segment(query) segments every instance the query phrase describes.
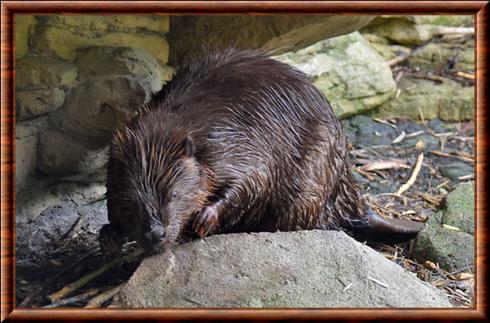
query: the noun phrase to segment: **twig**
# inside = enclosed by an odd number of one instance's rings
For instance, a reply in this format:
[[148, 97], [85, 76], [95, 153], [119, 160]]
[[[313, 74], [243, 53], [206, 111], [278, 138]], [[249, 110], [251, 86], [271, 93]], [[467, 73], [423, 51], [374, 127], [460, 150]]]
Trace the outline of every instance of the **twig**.
[[441, 206], [442, 200], [443, 202], [443, 198], [425, 193], [419, 192], [417, 192], [416, 195], [420, 197], [424, 200], [430, 204], [436, 209]]
[[204, 305], [191, 299], [186, 297], [182, 297], [183, 299], [189, 302], [200, 306], [204, 306]]
[[400, 143], [406, 136], [406, 132], [404, 131], [402, 131], [399, 136], [396, 137], [392, 142], [392, 144]]
[[420, 106], [418, 106], [418, 110], [420, 115], [420, 117], [422, 124], [425, 124], [425, 120], [423, 114], [423, 113]]
[[437, 35], [457, 34], [474, 34], [475, 30], [473, 27], [455, 27], [443, 26], [439, 26], [435, 29], [434, 34]]
[[352, 285], [352, 283], [348, 284], [342, 291], [342, 293], [343, 293], [349, 289], [350, 289], [350, 288]]
[[458, 159], [469, 163], [474, 163], [474, 159], [472, 158], [461, 156], [456, 155], [454, 154], [450, 154], [439, 151], [431, 150], [433, 151], [429, 151], [433, 154], [441, 157], [445, 157]]
[[467, 174], [469, 175], [465, 175], [458, 177], [458, 180], [467, 180], [474, 179], [474, 174]]
[[470, 80], [474, 80], [475, 79], [475, 75], [473, 74], [471, 74], [459, 71], [460, 72], [456, 72], [456, 75], [463, 78]]
[[380, 170], [398, 168], [410, 168], [410, 166], [402, 161], [400, 160], [396, 160], [392, 159], [394, 160], [382, 160], [371, 162], [366, 164], [361, 167], [363, 171], [369, 171]]
[[83, 286], [96, 278], [105, 272], [115, 267], [124, 261], [130, 261], [136, 258], [144, 253], [143, 249], [139, 248], [134, 251], [128, 255], [124, 257], [118, 258], [111, 261], [100, 268], [87, 274], [76, 281], [64, 287], [60, 290], [48, 296], [49, 299], [53, 302], [57, 301], [62, 298]]
[[371, 181], [375, 180], [375, 177], [372, 175], [368, 173], [363, 170], [362, 171], [362, 167], [358, 167], [357, 169], [356, 167], [356, 171], [360, 174], [367, 178]]
[[99, 292], [99, 289], [95, 288], [94, 288], [75, 296], [68, 298], [56, 301], [51, 304], [45, 306], [42, 308], [53, 308], [67, 306], [85, 302], [86, 300], [95, 295]]
[[450, 180], [447, 180], [437, 186], [436, 189], [439, 189], [445, 186], [449, 183], [450, 183]]
[[454, 231], [461, 231], [461, 229], [457, 227], [451, 226], [446, 224], [442, 224], [442, 227], [449, 230]]
[[121, 284], [113, 288], [111, 288], [101, 293], [88, 301], [85, 307], [86, 308], [100, 308], [103, 304], [114, 296], [121, 288], [124, 284], [124, 283]]
[[404, 61], [410, 57], [410, 54], [404, 54], [406, 55], [401, 55], [396, 57], [393, 59], [388, 61], [387, 64], [391, 67], [396, 65]]
[[401, 186], [395, 194], [395, 195], [400, 196], [414, 184], [422, 166], [424, 156], [422, 152], [418, 157], [414, 170], [411, 176], [407, 182]]
[[373, 121], [375, 121], [389, 126], [395, 129], [397, 129], [397, 126], [385, 120], [378, 118], [373, 118]]
[[386, 288], [390, 287], [386, 284], [380, 281], [369, 276], [367, 276], [368, 279], [376, 283], [385, 288]]
[[437, 133], [434, 133], [433, 131], [433, 135], [437, 137], [446, 136], [450, 136], [456, 134], [453, 132]]
[[418, 136], [425, 133], [425, 130], [421, 130], [419, 131], [413, 132], [406, 135], [406, 138], [409, 138]]

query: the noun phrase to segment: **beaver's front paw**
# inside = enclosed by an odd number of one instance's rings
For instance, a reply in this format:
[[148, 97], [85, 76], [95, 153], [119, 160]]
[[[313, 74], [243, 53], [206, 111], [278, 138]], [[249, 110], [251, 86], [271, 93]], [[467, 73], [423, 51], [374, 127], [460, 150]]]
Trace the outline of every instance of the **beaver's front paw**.
[[109, 224], [105, 224], [101, 229], [99, 233], [99, 240], [102, 253], [103, 256], [106, 260], [110, 260], [120, 256], [122, 246], [125, 240], [121, 236], [119, 232], [115, 229], [113, 225]]
[[218, 210], [216, 205], [206, 206], [200, 213], [198, 213], [193, 224], [193, 228], [195, 231], [201, 238], [213, 233], [215, 229], [218, 222]]

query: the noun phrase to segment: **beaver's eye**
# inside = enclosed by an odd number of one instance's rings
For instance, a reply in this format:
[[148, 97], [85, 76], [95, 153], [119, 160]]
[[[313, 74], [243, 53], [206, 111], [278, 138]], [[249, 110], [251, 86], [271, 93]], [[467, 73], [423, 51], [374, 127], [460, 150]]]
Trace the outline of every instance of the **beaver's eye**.
[[177, 195], [177, 192], [173, 191], [175, 192], [172, 192], [171, 197], [173, 199], [175, 199]]

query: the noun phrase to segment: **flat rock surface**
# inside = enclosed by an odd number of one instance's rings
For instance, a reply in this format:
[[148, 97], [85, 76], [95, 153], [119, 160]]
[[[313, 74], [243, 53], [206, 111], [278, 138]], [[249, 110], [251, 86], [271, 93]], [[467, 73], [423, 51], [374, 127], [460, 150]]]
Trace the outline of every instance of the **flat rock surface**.
[[130, 279], [114, 298], [113, 305], [120, 307], [250, 307], [254, 308], [273, 307], [451, 307], [450, 303], [442, 293], [368, 247], [354, 240], [341, 231], [311, 231], [218, 235], [180, 245], [161, 254], [145, 259]]

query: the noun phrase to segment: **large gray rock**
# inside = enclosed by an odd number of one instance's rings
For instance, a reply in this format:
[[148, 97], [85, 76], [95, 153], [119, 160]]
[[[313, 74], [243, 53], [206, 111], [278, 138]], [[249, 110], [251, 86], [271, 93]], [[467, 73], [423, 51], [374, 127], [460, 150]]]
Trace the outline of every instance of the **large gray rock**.
[[57, 113], [53, 118], [57, 128], [71, 134], [75, 138], [95, 148], [101, 148], [106, 147], [112, 137], [113, 131], [119, 127], [133, 116], [138, 108], [150, 97], [151, 90], [142, 78], [126, 76], [113, 76], [106, 79], [98, 79], [75, 88], [71, 91], [67, 98], [64, 108]]
[[[208, 47], [215, 48], [220, 48], [232, 46], [239, 48], [260, 48], [276, 54], [280, 54], [306, 47], [324, 39], [334, 37], [356, 31], [372, 20], [374, 16], [322, 15], [306, 15], [302, 16], [294, 15], [261, 16], [239, 15], [213, 16], [207, 15], [201, 16], [171, 16], [171, 27], [168, 35], [171, 46], [170, 58], [172, 65], [176, 65], [190, 56], [199, 54]], [[209, 45], [203, 47], [203, 43]]]
[[314, 45], [294, 53], [289, 53], [277, 58], [286, 62], [312, 76], [315, 84], [326, 96], [333, 108], [336, 115], [342, 118], [376, 108], [384, 103], [394, 96], [396, 87], [390, 67], [383, 59], [364, 39], [358, 32], [322, 41]]
[[43, 173], [59, 177], [76, 176], [76, 180], [83, 181], [90, 181], [96, 179], [101, 179], [104, 177], [108, 159], [107, 148], [93, 149], [84, 145], [76, 139], [64, 133], [57, 131], [50, 130], [42, 133], [39, 145], [39, 156], [38, 167]]
[[[181, 245], [162, 254], [145, 259], [127, 283], [115, 297], [113, 304], [122, 307], [322, 307], [451, 307], [450, 303], [441, 292], [425, 283], [370, 248], [348, 237], [345, 233], [332, 231], [287, 232], [219, 235]], [[380, 281], [385, 287], [369, 278]]]

